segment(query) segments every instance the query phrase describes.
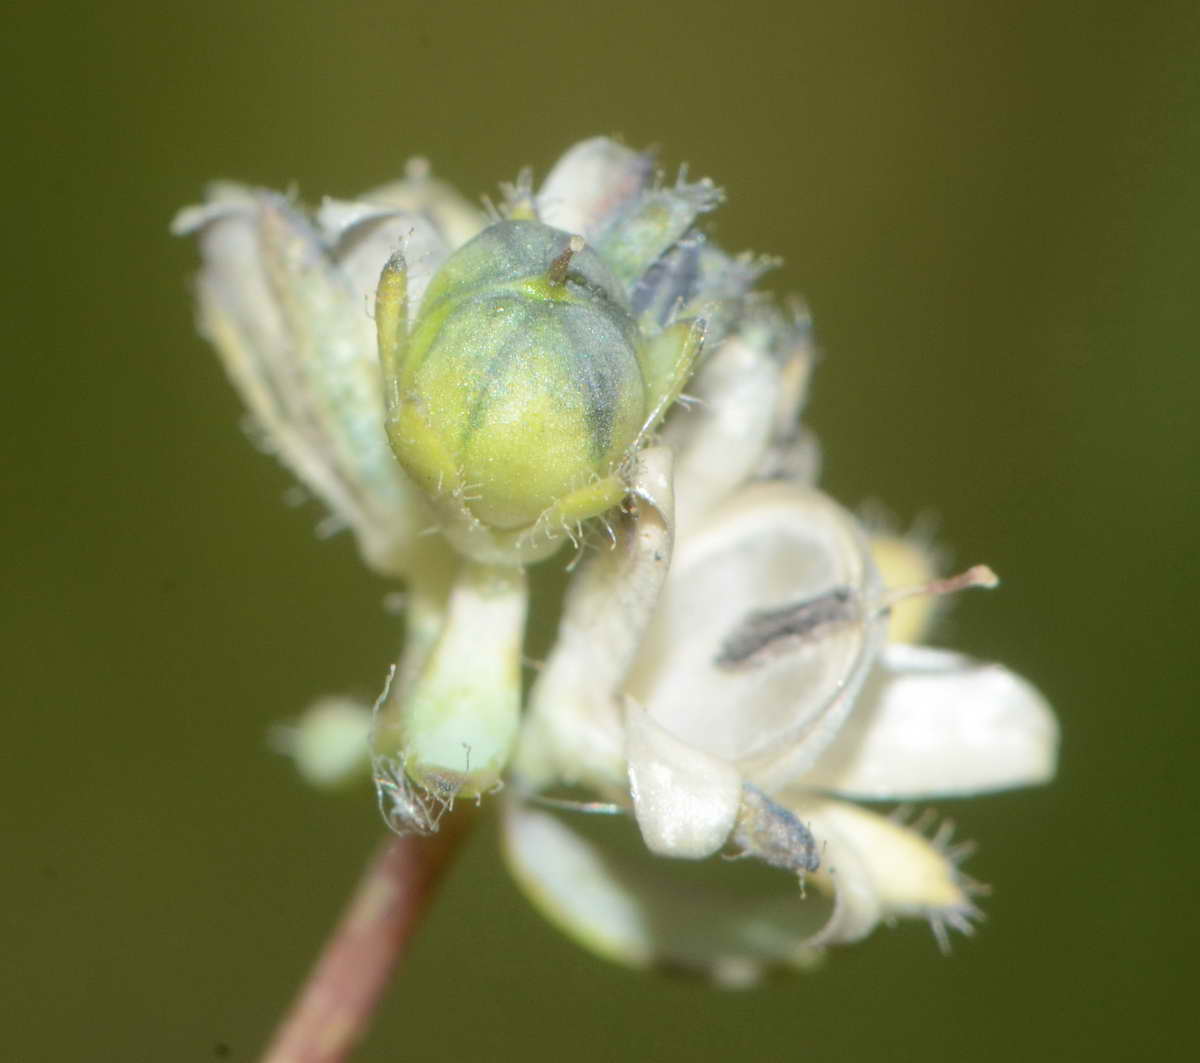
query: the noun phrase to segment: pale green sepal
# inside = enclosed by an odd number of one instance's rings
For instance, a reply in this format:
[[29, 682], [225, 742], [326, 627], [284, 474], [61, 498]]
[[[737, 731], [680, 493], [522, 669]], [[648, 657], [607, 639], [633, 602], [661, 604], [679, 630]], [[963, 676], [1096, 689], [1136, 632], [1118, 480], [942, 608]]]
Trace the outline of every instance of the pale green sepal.
[[398, 508], [407, 505], [413, 489], [398, 471], [377, 417], [380, 404], [380, 373], [370, 354], [370, 330], [361, 293], [354, 289], [348, 276], [335, 266], [315, 231], [282, 197], [262, 196], [260, 222], [266, 273], [281, 311], [297, 366], [307, 379], [310, 412], [337, 458], [337, 466], [351, 471], [346, 480], [359, 505], [369, 510], [377, 505], [376, 499], [386, 499]]
[[404, 594], [404, 615], [405, 635], [403, 649], [392, 684], [399, 690], [408, 690], [421, 673], [445, 626], [459, 558], [442, 535], [426, 535], [419, 538], [414, 549], [414, 560]]
[[521, 694], [521, 650], [527, 602], [525, 571], [515, 567], [495, 567], [464, 561], [450, 591], [445, 624], [411, 686], [391, 688], [378, 706], [372, 738], [377, 779], [397, 777], [399, 767], [413, 784], [447, 803], [458, 797], [476, 797], [496, 787], [509, 756], [519, 721]]
[[595, 238], [597, 248], [614, 273], [630, 293], [655, 262], [685, 234], [702, 213], [715, 209], [723, 200], [723, 192], [707, 177], [693, 184], [681, 178], [673, 188], [659, 188], [644, 193], [620, 216]]
[[594, 137], [576, 144], [563, 155], [545, 179], [536, 197], [538, 216], [545, 224], [590, 238], [603, 229], [646, 187], [652, 175], [653, 160], [650, 154], [633, 150], [605, 137]]
[[655, 401], [648, 411], [639, 439], [643, 439], [654, 431], [680, 396], [690, 377], [704, 343], [706, 327], [701, 319], [676, 322], [646, 342], [642, 366], [648, 393]]
[[232, 185], [217, 185], [210, 191], [208, 203], [179, 212], [171, 231], [198, 235], [204, 263], [198, 280], [201, 330], [220, 352], [228, 372], [261, 429], [262, 439], [331, 510], [338, 523], [352, 527], [365, 557], [374, 568], [394, 577], [406, 574], [409, 549], [418, 531], [432, 520], [419, 494], [399, 469], [383, 437], [379, 371], [363, 291], [357, 290], [354, 270], [343, 269], [323, 235], [283, 196]]

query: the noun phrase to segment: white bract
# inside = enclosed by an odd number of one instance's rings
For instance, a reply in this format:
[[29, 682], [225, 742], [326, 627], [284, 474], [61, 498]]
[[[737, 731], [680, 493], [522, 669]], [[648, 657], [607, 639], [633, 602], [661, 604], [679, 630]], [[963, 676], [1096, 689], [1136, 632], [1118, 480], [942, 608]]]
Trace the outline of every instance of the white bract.
[[[966, 850], [938, 831], [850, 803], [923, 801], [1045, 782], [1054, 772], [1058, 730], [1037, 691], [1003, 668], [917, 645], [929, 608], [898, 590], [916, 583], [934, 591], [995, 582], [982, 566], [953, 581], [936, 581], [930, 552], [895, 537], [869, 538], [859, 521], [818, 489], [819, 448], [799, 422], [811, 360], [807, 317], [750, 292], [767, 263], [728, 256], [705, 239], [699, 225], [722, 197], [710, 181], [657, 183], [650, 157], [600, 137], [572, 147], [537, 190], [526, 175], [509, 188], [499, 215], [474, 209], [417, 163], [404, 180], [353, 202], [328, 200], [311, 216], [279, 194], [225, 185], [175, 221], [202, 241], [201, 328], [217, 347], [267, 442], [355, 536], [369, 565], [406, 584], [406, 648], [374, 713], [343, 701], [325, 704], [279, 738], [309, 778], [325, 784], [363, 768], [368, 730], [380, 807], [393, 829], [431, 831], [457, 797], [482, 795], [506, 783], [502, 826], [509, 865], [536, 905], [577, 939], [620, 963], [681, 965], [741, 985], [770, 965], [808, 967], [824, 946], [859, 939], [884, 919], [926, 917], [944, 945], [947, 927], [970, 931], [977, 886], [958, 869]], [[526, 692], [521, 676], [529, 562], [549, 555], [566, 539], [579, 546], [551, 652]], [[687, 409], [670, 408], [695, 363]]]

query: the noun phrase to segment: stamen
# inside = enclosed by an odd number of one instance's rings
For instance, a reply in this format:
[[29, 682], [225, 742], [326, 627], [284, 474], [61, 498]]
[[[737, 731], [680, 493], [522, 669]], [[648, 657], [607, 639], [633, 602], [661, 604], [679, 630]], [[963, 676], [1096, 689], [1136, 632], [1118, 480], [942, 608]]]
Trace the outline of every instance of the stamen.
[[716, 667], [731, 671], [755, 668], [799, 646], [812, 643], [842, 630], [848, 625], [862, 623], [864, 619], [885, 616], [894, 605], [909, 598], [927, 595], [941, 596], [973, 587], [990, 588], [997, 586], [1000, 580], [989, 566], [977, 565], [960, 574], [915, 586], [886, 590], [864, 609], [861, 597], [850, 587], [838, 586], [812, 598], [776, 608], [750, 612], [725, 638], [714, 661]]
[[992, 589], [999, 585], [999, 578], [989, 566], [980, 564], [954, 576], [930, 581], [924, 584], [886, 590], [879, 599], [876, 609], [876, 615], [884, 614], [901, 601], [916, 597], [929, 596], [940, 596], [971, 588]]

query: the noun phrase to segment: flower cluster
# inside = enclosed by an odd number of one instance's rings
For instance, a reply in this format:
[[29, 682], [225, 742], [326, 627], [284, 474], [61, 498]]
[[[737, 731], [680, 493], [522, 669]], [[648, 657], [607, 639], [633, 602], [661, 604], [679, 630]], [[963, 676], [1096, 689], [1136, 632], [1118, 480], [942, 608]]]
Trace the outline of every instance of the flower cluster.
[[[369, 761], [385, 820], [396, 830], [430, 832], [453, 801], [500, 790], [505, 853], [516, 879], [551, 920], [596, 951], [630, 965], [668, 964], [742, 984], [770, 966], [807, 966], [826, 945], [860, 939], [884, 919], [926, 917], [944, 946], [948, 928], [970, 931], [979, 887], [959, 870], [967, 848], [950, 844], [950, 829], [865, 809], [861, 803], [927, 801], [1043, 782], [1054, 774], [1056, 721], [1036, 691], [1006, 669], [919, 645], [937, 593], [996, 582], [984, 566], [941, 580], [921, 544], [869, 531], [815, 486], [819, 450], [799, 421], [811, 361], [807, 318], [753, 291], [767, 261], [724, 253], [704, 236], [703, 219], [723, 198], [711, 181], [662, 183], [649, 156], [600, 137], [572, 147], [538, 187], [522, 174], [497, 209], [477, 210], [415, 161], [404, 179], [351, 202], [327, 200], [311, 215], [278, 193], [222, 185], [175, 222], [201, 239], [200, 321], [271, 447], [356, 536], [367, 564], [407, 586], [405, 650], [375, 708], [325, 702], [280, 737], [312, 780], [341, 779]], [[528, 683], [522, 669], [529, 565], [556, 556], [567, 541], [575, 547], [553, 648]]]

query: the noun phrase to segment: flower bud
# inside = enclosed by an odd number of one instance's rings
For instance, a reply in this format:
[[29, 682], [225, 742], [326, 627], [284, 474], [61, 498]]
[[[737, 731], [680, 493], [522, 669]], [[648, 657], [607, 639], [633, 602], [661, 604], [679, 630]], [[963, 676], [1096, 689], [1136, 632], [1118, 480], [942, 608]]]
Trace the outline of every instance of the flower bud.
[[377, 318], [388, 402], [387, 427], [393, 450], [407, 473], [428, 493], [453, 543], [467, 555], [486, 563], [518, 563], [549, 555], [575, 525], [614, 506], [626, 491], [618, 471], [643, 434], [679, 393], [699, 345], [699, 329], [684, 323], [646, 340], [631, 314], [626, 292], [603, 260], [579, 238], [532, 220], [497, 222], [451, 256], [430, 283], [410, 333], [403, 315], [404, 265], [397, 255], [384, 270], [377, 297]]

